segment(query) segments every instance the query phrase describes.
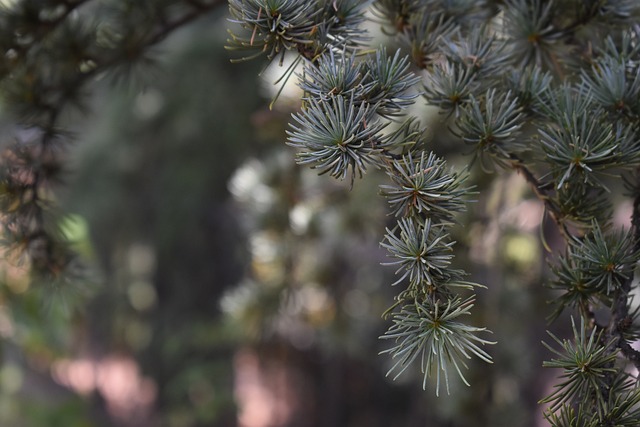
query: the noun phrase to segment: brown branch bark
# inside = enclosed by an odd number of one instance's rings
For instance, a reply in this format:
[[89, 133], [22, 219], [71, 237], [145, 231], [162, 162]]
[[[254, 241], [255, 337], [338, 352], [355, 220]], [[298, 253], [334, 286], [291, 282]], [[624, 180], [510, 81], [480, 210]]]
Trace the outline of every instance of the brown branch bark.
[[546, 186], [544, 186], [528, 167], [524, 163], [521, 159], [514, 154], [510, 154], [510, 166], [525, 179], [538, 199], [543, 202], [546, 210], [557, 226], [566, 241], [571, 240], [571, 234], [563, 220], [563, 215], [551, 198], [551, 195]]
[[[636, 368], [640, 370], [640, 352], [634, 349], [627, 341], [624, 337], [624, 334], [632, 324], [633, 319], [629, 311], [629, 296], [633, 279], [633, 275], [623, 283], [622, 288], [616, 291], [612, 308], [612, 315], [608, 329], [608, 335], [616, 339], [617, 346], [625, 357], [634, 364]], [[635, 196], [633, 205], [632, 220], [634, 247], [636, 251], [640, 251], [640, 187], [635, 187]], [[637, 171], [637, 179], [640, 180], [640, 171]]]

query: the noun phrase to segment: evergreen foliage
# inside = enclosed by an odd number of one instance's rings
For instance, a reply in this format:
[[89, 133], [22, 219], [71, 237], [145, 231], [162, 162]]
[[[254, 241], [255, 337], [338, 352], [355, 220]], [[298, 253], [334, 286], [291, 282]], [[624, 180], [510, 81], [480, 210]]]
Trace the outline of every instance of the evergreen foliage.
[[[229, 44], [243, 60], [265, 53], [269, 62], [288, 51], [295, 57], [293, 68], [303, 62], [299, 79], [304, 101], [300, 112], [294, 113], [287, 143], [298, 150], [297, 160], [339, 179], [361, 177], [370, 165], [383, 169], [391, 181], [380, 189], [398, 223], [387, 231], [381, 246], [387, 249], [399, 279], [392, 285], [402, 287], [388, 312], [392, 325], [382, 338], [394, 342], [388, 350], [397, 376], [419, 359], [426, 389], [429, 376], [436, 375], [436, 393], [440, 392], [442, 375], [449, 392], [449, 372], [454, 372], [466, 383], [462, 369], [470, 357], [491, 362], [485, 328], [473, 325], [478, 319], [461, 317], [470, 313], [477, 296], [465, 296], [479, 285], [465, 281], [466, 273], [454, 268], [454, 243], [449, 233], [476, 190], [465, 185], [466, 172], [448, 171], [445, 160], [431, 151], [418, 116], [411, 108], [421, 94], [427, 104], [439, 109], [453, 136], [472, 149], [467, 161], [472, 169], [476, 158], [486, 172], [507, 173], [512, 170], [523, 176], [566, 242], [566, 250], [550, 262], [553, 275], [548, 286], [561, 292], [550, 317], [555, 320], [565, 308], [580, 319], [571, 342], [550, 334], [557, 346], [545, 345], [555, 356], [543, 366], [564, 370], [552, 394], [540, 401], [550, 404], [545, 415], [552, 426], [639, 425], [640, 392], [627, 366], [640, 367], [640, 353], [629, 345], [636, 335], [637, 310], [633, 309], [634, 274], [640, 253], [640, 193], [637, 186], [640, 148], [640, 49], [640, 5], [632, 1], [585, 2], [572, 0], [456, 1], [379, 0], [374, 2], [345, 0], [316, 2], [255, 0], [234, 0], [229, 2], [233, 20], [241, 26], [231, 28]], [[384, 31], [402, 47], [390, 55], [383, 46], [370, 53], [363, 21], [369, 7]], [[626, 182], [633, 203], [632, 230], [617, 230], [612, 224], [612, 199]], [[289, 68], [282, 77], [286, 80], [295, 72]]]
[[[419, 361], [425, 389], [435, 376], [435, 391], [450, 390], [451, 372], [467, 384], [466, 371], [473, 359], [491, 363], [489, 332], [472, 313], [479, 285], [467, 280], [468, 274], [455, 266], [455, 242], [452, 237], [469, 201], [480, 191], [467, 183], [469, 173], [521, 174], [564, 240], [564, 248], [554, 248], [547, 286], [559, 293], [549, 317], [556, 321], [565, 310], [580, 321], [572, 321], [573, 339], [565, 340], [551, 333], [551, 359], [543, 366], [562, 370], [553, 393], [541, 399], [551, 426], [640, 425], [640, 390], [630, 368], [640, 369], [640, 352], [630, 345], [639, 337], [635, 271], [640, 253], [640, 6], [637, 1], [447, 0], [229, 0], [230, 24], [228, 47], [237, 62], [259, 58], [282, 65], [287, 55], [294, 57], [278, 84], [297, 79], [303, 93], [301, 110], [293, 114], [285, 142], [297, 151], [296, 162], [352, 184], [374, 167], [384, 171], [389, 181], [379, 189], [389, 206], [391, 222], [381, 243], [396, 271], [396, 297], [384, 314], [391, 324], [383, 338], [396, 378]], [[152, 48], [172, 32], [220, 5], [218, 0], [93, 1], [89, 0], [18, 0], [0, 5], [0, 96], [4, 115], [13, 119], [0, 148], [0, 183], [3, 242], [10, 255], [26, 263], [34, 279], [58, 286], [73, 281], [77, 273], [75, 256], [60, 229], [54, 192], [64, 177], [68, 147], [74, 136], [63, 126], [65, 113], [85, 110], [89, 83], [106, 76], [123, 83], [154, 64]], [[451, 171], [445, 158], [433, 152], [415, 104], [426, 104], [438, 110], [459, 150], [467, 152], [467, 168]], [[632, 207], [631, 230], [615, 229], [611, 206], [625, 184]], [[364, 24], [373, 18], [400, 49], [372, 46]]]

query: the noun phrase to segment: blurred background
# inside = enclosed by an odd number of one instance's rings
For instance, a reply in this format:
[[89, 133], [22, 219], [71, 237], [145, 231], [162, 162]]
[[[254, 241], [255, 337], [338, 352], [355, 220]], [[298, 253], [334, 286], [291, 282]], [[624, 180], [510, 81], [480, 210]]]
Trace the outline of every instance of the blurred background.
[[[432, 387], [422, 391], [419, 367], [408, 371], [395, 382], [385, 376], [391, 361], [378, 354], [387, 344], [378, 340], [390, 324], [380, 316], [393, 303], [394, 268], [380, 265], [388, 259], [379, 244], [385, 228], [393, 223], [377, 187], [386, 181], [383, 172], [372, 171], [350, 189], [348, 185], [294, 164], [294, 151], [284, 144], [287, 121], [298, 106], [299, 94], [283, 95], [271, 111], [268, 106], [274, 92], [271, 70], [262, 71], [258, 62], [231, 64], [226, 45], [226, 7], [175, 33], [154, 50], [157, 62], [134, 72], [134, 84], [98, 81], [89, 113], [70, 112], [66, 123], [77, 133], [65, 185], [60, 189], [62, 227], [86, 266], [78, 286], [56, 290], [31, 288], [20, 267], [4, 265], [0, 301], [2, 360], [0, 367], [0, 426], [127, 427], [414, 427], [544, 426], [537, 401], [546, 393], [554, 373], [541, 370], [542, 360], [549, 356], [539, 342], [545, 338], [548, 293], [543, 286], [546, 264], [540, 237], [557, 246], [555, 227], [542, 223], [542, 206], [532, 198], [523, 179], [513, 174], [488, 174], [474, 166], [471, 179], [480, 192], [456, 229], [456, 265], [470, 272], [470, 280], [488, 285], [479, 291], [473, 322], [493, 331], [498, 344], [490, 348], [495, 364], [470, 363], [469, 388], [455, 380], [451, 396], [435, 397]], [[468, 161], [463, 148], [450, 138], [443, 118], [430, 110], [419, 111], [429, 129], [431, 148], [459, 169]], [[622, 204], [621, 222], [629, 208]]]

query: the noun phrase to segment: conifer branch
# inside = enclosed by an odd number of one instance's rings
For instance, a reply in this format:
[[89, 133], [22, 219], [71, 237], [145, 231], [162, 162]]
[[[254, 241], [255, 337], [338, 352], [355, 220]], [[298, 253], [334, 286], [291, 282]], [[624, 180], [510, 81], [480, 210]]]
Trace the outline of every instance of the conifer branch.
[[[637, 25], [626, 30], [620, 41], [611, 37], [592, 52], [592, 40], [577, 30], [584, 26], [619, 28], [635, 24], [640, 8], [631, 2], [584, 3], [569, 13], [562, 13], [569, 3], [511, 0], [499, 4], [505, 26], [496, 30], [492, 18], [498, 10], [483, 3], [460, 12], [447, 2], [420, 2], [412, 0], [378, 0], [373, 12], [388, 23], [384, 30], [397, 36], [416, 66], [425, 71], [422, 94], [428, 103], [455, 120], [450, 132], [473, 149], [473, 155], [485, 169], [509, 169], [521, 174], [565, 238], [567, 249], [552, 267], [555, 277], [550, 287], [561, 292], [551, 319], [570, 307], [580, 315], [580, 331], [574, 326], [575, 345], [553, 337], [564, 349], [563, 359], [545, 366], [564, 366], [576, 372], [546, 401], [555, 401], [548, 418], [555, 427], [568, 427], [578, 415], [599, 424], [604, 416], [624, 419], [629, 413], [608, 406], [624, 395], [627, 385], [604, 392], [601, 387], [618, 384], [616, 378], [624, 375], [616, 364], [617, 351], [635, 364], [640, 354], [629, 346], [631, 316], [628, 306], [633, 268], [639, 257], [640, 197], [636, 200], [633, 243], [629, 234], [610, 230], [611, 213], [607, 182], [614, 174], [640, 166], [639, 124], [640, 56], [631, 41], [637, 38]], [[458, 175], [443, 173], [444, 162], [426, 149], [416, 119], [408, 118], [402, 132], [387, 138], [381, 131], [391, 116], [403, 116], [414, 95], [394, 95], [417, 82], [411, 75], [395, 79], [400, 90], [374, 91], [367, 89], [388, 75], [383, 52], [370, 60], [368, 67], [355, 59], [359, 48], [347, 49], [320, 37], [320, 28], [329, 28], [319, 11], [284, 0], [274, 2], [274, 16], [287, 16], [292, 25], [282, 29], [282, 37], [276, 39], [261, 19], [262, 6], [248, 5], [244, 19], [240, 0], [232, 0], [232, 13], [246, 30], [254, 30], [250, 38], [234, 37], [236, 46], [251, 51], [258, 36], [269, 61], [290, 48], [309, 60], [301, 76], [305, 102], [303, 112], [295, 114], [288, 143], [301, 150], [297, 160], [338, 178], [364, 176], [366, 164], [384, 168], [392, 183], [380, 187], [399, 223], [388, 229], [383, 243], [398, 268], [396, 286], [405, 285], [385, 315], [391, 315], [394, 325], [383, 338], [396, 338], [396, 346], [389, 350], [402, 373], [425, 350], [422, 370], [426, 378], [432, 373], [447, 375], [445, 367], [453, 365], [464, 382], [455, 354], [467, 352], [452, 336], [453, 349], [441, 345], [432, 356], [424, 345], [439, 334], [438, 327], [422, 329], [460, 302], [457, 292], [477, 285], [463, 281], [464, 271], [451, 269], [452, 245], [446, 230], [457, 221], [452, 214], [463, 209], [463, 197], [473, 194]], [[605, 329], [595, 316], [600, 305], [612, 310], [611, 324]], [[580, 61], [572, 62], [566, 53], [577, 46], [590, 49]], [[594, 358], [598, 358], [597, 375], [579, 374]], [[588, 409], [577, 403], [587, 396], [593, 405]], [[520, 137], [532, 127], [539, 137]], [[349, 34], [359, 32], [355, 20]], [[477, 352], [481, 359], [489, 361], [488, 354]], [[572, 366], [579, 355], [582, 366]], [[539, 178], [533, 170], [545, 171]]]

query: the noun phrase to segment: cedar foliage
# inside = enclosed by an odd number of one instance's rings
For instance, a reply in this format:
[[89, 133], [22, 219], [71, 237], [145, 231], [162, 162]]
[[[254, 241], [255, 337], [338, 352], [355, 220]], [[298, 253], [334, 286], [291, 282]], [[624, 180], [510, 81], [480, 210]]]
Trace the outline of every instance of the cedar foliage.
[[[450, 231], [476, 190], [466, 184], [469, 169], [453, 171], [431, 150], [422, 125], [410, 106], [419, 101], [438, 108], [452, 135], [469, 147], [468, 166], [500, 174], [515, 172], [523, 176], [564, 239], [566, 248], [551, 256], [552, 279], [546, 285], [559, 292], [548, 318], [555, 321], [562, 312], [571, 312], [572, 339], [561, 339], [552, 334], [545, 344], [553, 356], [544, 366], [563, 370], [552, 393], [540, 401], [549, 405], [545, 415], [551, 426], [631, 426], [640, 423], [640, 390], [628, 367], [640, 368], [640, 353], [629, 344], [638, 338], [637, 311], [633, 307], [634, 274], [640, 251], [640, 193], [637, 170], [640, 165], [640, 7], [635, 1], [517, 0], [500, 1], [388, 0], [367, 1], [229, 0], [231, 26], [228, 47], [239, 61], [260, 58], [281, 64], [288, 53], [294, 58], [278, 84], [295, 78], [303, 93], [301, 110], [293, 114], [286, 142], [297, 152], [297, 162], [339, 179], [348, 179], [351, 186], [371, 168], [383, 169], [390, 181], [379, 189], [396, 221], [381, 240], [399, 279], [393, 285], [400, 289], [385, 316], [391, 324], [382, 338], [391, 344], [385, 352], [394, 360], [390, 373], [397, 377], [414, 363], [420, 366], [426, 387], [428, 377], [435, 377], [435, 394], [444, 386], [448, 393], [451, 372], [465, 382], [466, 361], [474, 357], [491, 363], [488, 330], [469, 321], [479, 284], [468, 281], [466, 272], [452, 267], [454, 243]], [[612, 197], [622, 187], [633, 201], [632, 230], [617, 230], [613, 224]], [[363, 22], [374, 19], [401, 48], [370, 47]]]
[[[304, 92], [302, 109], [293, 115], [286, 142], [297, 151], [297, 162], [352, 184], [372, 168], [383, 169], [390, 179], [380, 190], [395, 221], [381, 240], [397, 273], [398, 294], [385, 314], [390, 324], [385, 339], [394, 377], [418, 363], [426, 379], [435, 377], [435, 393], [448, 388], [452, 373], [465, 382], [466, 361], [474, 357], [491, 363], [489, 331], [469, 321], [479, 286], [453, 266], [453, 244], [450, 231], [476, 192], [467, 182], [468, 170], [451, 171], [446, 160], [431, 152], [420, 118], [409, 108], [418, 101], [439, 108], [453, 135], [470, 148], [469, 166], [501, 174], [516, 172], [523, 176], [566, 241], [566, 248], [553, 256], [549, 286], [560, 293], [550, 313], [551, 320], [568, 311], [573, 315], [571, 340], [553, 336], [544, 344], [554, 356], [544, 365], [563, 370], [554, 392], [540, 401], [550, 404], [546, 416], [552, 426], [637, 425], [640, 419], [640, 392], [628, 366], [640, 367], [640, 353], [630, 345], [638, 339], [637, 310], [633, 310], [634, 273], [640, 250], [640, 193], [637, 170], [640, 165], [640, 7], [635, 0], [505, 0], [384, 0], [370, 1], [230, 0], [230, 47], [238, 61], [260, 58], [282, 64], [286, 54], [296, 58], [283, 73], [282, 82], [295, 78]], [[84, 112], [89, 83], [106, 75], [123, 82], [154, 60], [150, 49], [172, 32], [221, 4], [215, 0], [96, 1], [89, 0], [18, 0], [0, 5], [0, 91], [4, 113], [13, 119], [1, 147], [0, 190], [3, 242], [11, 255], [27, 263], [35, 280], [57, 285], [74, 280], [76, 260], [57, 226], [54, 190], [64, 177], [66, 153], [73, 136], [61, 125], [63, 113], [76, 109]], [[632, 230], [616, 230], [612, 223], [612, 193], [624, 186], [633, 204]], [[371, 48], [364, 23], [374, 18], [401, 48]]]

